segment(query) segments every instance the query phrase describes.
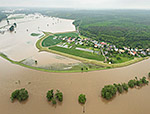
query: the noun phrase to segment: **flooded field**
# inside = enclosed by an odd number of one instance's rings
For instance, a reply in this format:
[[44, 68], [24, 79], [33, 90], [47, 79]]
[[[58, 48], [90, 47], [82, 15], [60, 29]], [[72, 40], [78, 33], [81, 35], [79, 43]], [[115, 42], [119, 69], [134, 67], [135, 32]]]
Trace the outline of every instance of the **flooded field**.
[[[0, 67], [1, 71], [0, 80], [0, 113], [5, 114], [83, 114], [83, 107], [78, 102], [78, 94], [82, 93], [86, 94], [87, 100], [85, 107], [85, 114], [149, 114], [150, 96], [150, 85], [143, 87], [139, 89], [129, 89], [129, 92], [124, 94], [118, 95], [113, 100], [108, 102], [104, 100], [100, 97], [100, 92], [104, 85], [109, 84], [125, 82], [128, 82], [128, 80], [132, 79], [136, 76], [138, 77], [147, 76], [150, 71], [150, 59], [125, 67], [107, 70], [96, 71], [92, 72], [78, 73], [50, 73], [37, 71], [29, 69], [16, 65], [10, 63], [4, 59], [0, 58]], [[64, 100], [62, 104], [57, 104], [56, 106], [52, 106], [51, 103], [47, 103], [46, 94], [49, 89], [59, 89], [63, 92], [64, 96]], [[10, 97], [11, 92], [19, 88], [26, 88], [29, 92], [29, 98], [26, 102], [20, 103], [17, 101], [11, 104]], [[18, 80], [20, 80], [20, 84], [17, 84]]]
[[[14, 32], [10, 33], [12, 32], [7, 31], [3, 34], [0, 34], [0, 52], [1, 52], [7, 55], [10, 59], [14, 60], [19, 61], [26, 59], [27, 59], [27, 61], [33, 60], [37, 60], [38, 62], [38, 66], [48, 66], [53, 64], [54, 66], [54, 63], [61, 64], [80, 63], [79, 61], [67, 58], [68, 57], [63, 57], [58, 55], [45, 52], [43, 53], [39, 53], [38, 50], [35, 45], [37, 40], [44, 35], [42, 31], [46, 32], [50, 32], [54, 33], [63, 32], [75, 31], [75, 26], [72, 24], [73, 20], [69, 20], [52, 17], [48, 17], [38, 14], [22, 15], [24, 14], [20, 15], [14, 14], [16, 15], [11, 15], [8, 17], [10, 25], [7, 26], [7, 21], [5, 20], [4, 19], [1, 23], [0, 21], [0, 26], [1, 30], [5, 30], [9, 28], [13, 23], [17, 23], [17, 27], [16, 27]], [[37, 33], [41, 35], [39, 36], [31, 36], [32, 33]], [[64, 58], [63, 60], [60, 58]]]

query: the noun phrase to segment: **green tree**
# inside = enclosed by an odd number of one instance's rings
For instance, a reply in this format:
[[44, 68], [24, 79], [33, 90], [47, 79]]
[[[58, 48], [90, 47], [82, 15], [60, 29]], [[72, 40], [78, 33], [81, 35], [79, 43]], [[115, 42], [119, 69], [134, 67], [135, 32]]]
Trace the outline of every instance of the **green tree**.
[[53, 105], [57, 104], [56, 99], [54, 96], [52, 99], [52, 103]]
[[63, 100], [63, 93], [58, 90], [57, 89], [57, 93], [55, 95], [58, 100], [58, 101], [62, 102]]
[[125, 83], [123, 83], [122, 86], [125, 91], [128, 91], [128, 85]]
[[14, 91], [13, 94], [12, 92], [10, 99], [11, 97], [11, 101], [15, 101], [13, 100], [16, 99], [20, 101], [20, 102], [25, 100], [29, 97], [27, 89], [26, 91], [24, 87], [23, 89], [18, 90], [20, 89]]
[[86, 100], [86, 96], [84, 94], [80, 94], [78, 98], [79, 103], [84, 104], [85, 104]]
[[141, 80], [143, 84], [148, 84], [150, 82], [146, 80], [146, 77], [142, 77], [142, 79]]
[[121, 93], [123, 92], [123, 88], [121, 84], [118, 84], [117, 87], [118, 92]]
[[46, 96], [49, 102], [50, 101], [52, 100], [54, 95], [53, 90], [53, 89], [47, 92], [47, 96]]
[[135, 86], [136, 82], [135, 80], [129, 80], [128, 85], [131, 89], [132, 88]]
[[105, 86], [103, 87], [105, 88], [102, 88], [101, 94], [103, 98], [107, 99], [108, 100], [112, 98], [116, 93], [117, 92], [117, 88], [113, 85], [107, 85]]

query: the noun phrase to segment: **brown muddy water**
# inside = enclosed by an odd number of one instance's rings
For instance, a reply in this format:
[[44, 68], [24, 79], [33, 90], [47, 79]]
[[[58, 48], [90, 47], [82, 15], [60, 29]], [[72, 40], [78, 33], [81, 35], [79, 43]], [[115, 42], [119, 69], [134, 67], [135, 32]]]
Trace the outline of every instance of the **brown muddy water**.
[[[149, 108], [150, 102], [150, 85], [142, 87], [141, 89], [129, 89], [128, 93], [124, 93], [115, 97], [111, 102], [107, 102], [100, 97], [100, 92], [104, 85], [109, 84], [117, 83], [126, 82], [136, 76], [138, 77], [147, 76], [150, 71], [150, 59], [125, 67], [113, 69], [97, 71], [82, 73], [50, 73], [32, 70], [16, 65], [10, 63], [4, 59], [0, 58], [0, 72], [1, 70], [0, 77], [0, 114], [83, 114], [83, 107], [78, 102], [78, 94], [82, 93], [86, 94], [87, 100], [85, 107], [85, 114], [149, 114], [150, 112]], [[56, 106], [52, 106], [48, 101], [47, 103], [46, 94], [49, 89], [60, 89], [64, 94], [64, 99], [62, 104], [57, 104]], [[19, 88], [26, 88], [29, 92], [29, 98], [26, 102], [20, 103], [17, 101], [11, 104], [10, 98], [11, 92]], [[15, 83], [20, 79], [20, 85]]]

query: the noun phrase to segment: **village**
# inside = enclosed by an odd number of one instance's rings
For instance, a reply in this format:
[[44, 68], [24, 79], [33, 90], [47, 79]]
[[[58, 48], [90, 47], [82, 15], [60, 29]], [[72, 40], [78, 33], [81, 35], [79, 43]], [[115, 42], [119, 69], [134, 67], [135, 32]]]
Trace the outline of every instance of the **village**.
[[110, 64], [114, 63], [118, 63], [114, 61], [116, 60], [120, 60], [124, 57], [130, 58], [130, 60], [135, 58], [133, 57], [140, 57], [138, 58], [143, 57], [150, 56], [150, 48], [146, 49], [142, 49], [126, 47], [125, 46], [121, 48], [119, 48], [115, 45], [112, 45], [108, 43], [94, 40], [90, 39], [92, 38], [78, 37], [80, 36], [76, 37], [70, 37], [72, 36], [68, 37], [69, 36], [63, 37], [60, 35], [61, 36], [56, 36], [52, 39], [61, 39], [62, 41], [62, 43], [56, 45], [56, 46], [64, 48], [74, 49], [93, 53], [100, 55], [103, 55], [105, 59], [104, 62], [106, 62]]

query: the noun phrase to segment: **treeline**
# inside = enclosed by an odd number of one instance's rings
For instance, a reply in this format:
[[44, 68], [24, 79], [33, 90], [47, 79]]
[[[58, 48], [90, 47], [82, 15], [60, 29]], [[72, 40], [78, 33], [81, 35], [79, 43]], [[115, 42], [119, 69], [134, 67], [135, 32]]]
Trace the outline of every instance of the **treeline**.
[[148, 84], [150, 82], [146, 80], [146, 77], [142, 77], [141, 79], [138, 79], [136, 76], [135, 79], [129, 80], [127, 84], [126, 83], [118, 84], [114, 83], [113, 85], [107, 85], [103, 87], [105, 88], [102, 88], [101, 92], [101, 96], [106, 99], [109, 100], [115, 96], [117, 92], [117, 90], [120, 94], [123, 93], [125, 90], [127, 92], [129, 87], [132, 88], [137, 87], [135, 86], [140, 87], [141, 87]]

